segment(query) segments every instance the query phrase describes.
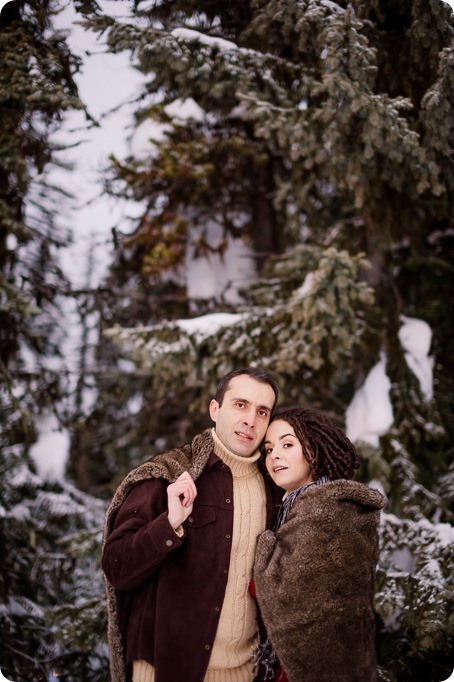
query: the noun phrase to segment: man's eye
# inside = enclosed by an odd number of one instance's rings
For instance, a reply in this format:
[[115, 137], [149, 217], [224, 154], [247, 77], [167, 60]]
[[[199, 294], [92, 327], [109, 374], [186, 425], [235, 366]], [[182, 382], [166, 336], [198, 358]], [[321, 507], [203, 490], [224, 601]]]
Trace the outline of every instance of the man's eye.
[[259, 414], [261, 417], [266, 417], [264, 418], [268, 417], [268, 412], [265, 410], [261, 410], [260, 409]]

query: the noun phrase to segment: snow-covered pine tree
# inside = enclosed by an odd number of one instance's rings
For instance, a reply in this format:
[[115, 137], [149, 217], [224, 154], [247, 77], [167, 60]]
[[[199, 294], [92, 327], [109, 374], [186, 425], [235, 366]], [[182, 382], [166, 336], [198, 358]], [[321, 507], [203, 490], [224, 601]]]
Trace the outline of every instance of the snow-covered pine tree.
[[[131, 47], [146, 81], [144, 103], [136, 115], [137, 133], [132, 142], [136, 149], [143, 138], [146, 149], [139, 149], [138, 158], [114, 159], [106, 178], [107, 190], [120, 198], [131, 197], [144, 203], [146, 210], [134, 229], [125, 236], [120, 225], [115, 235], [116, 259], [104, 288], [102, 320], [104, 329], [114, 324], [129, 325], [132, 319], [142, 324], [186, 316], [195, 311], [217, 309], [219, 297], [227, 308], [238, 300], [236, 278], [248, 279], [255, 262], [261, 265], [266, 255], [278, 249], [279, 229], [273, 206], [271, 164], [264, 145], [255, 139], [251, 125], [236, 112], [235, 84], [227, 64], [218, 68], [226, 74], [208, 82], [201, 71], [199, 85], [204, 94], [196, 99], [181, 92], [176, 81], [177, 59], [172, 55], [172, 69], [166, 64], [171, 43], [182, 54], [195, 55], [199, 50], [198, 64], [208, 55], [229, 45], [228, 40], [238, 36], [250, 13], [243, 3], [208, 4], [200, 14], [194, 3], [186, 8], [189, 14], [196, 13], [195, 24], [213, 21], [212, 44], [199, 49], [198, 44], [188, 45], [184, 39], [161, 32], [159, 36], [170, 44], [162, 52], [154, 25], [179, 26], [168, 3], [159, 3], [148, 8], [142, 17], [142, 6], [138, 10], [138, 19], [125, 28], [106, 18], [91, 19], [89, 23], [105, 31], [110, 49], [117, 50]], [[111, 368], [98, 378], [99, 399], [91, 415], [79, 426], [77, 438], [84, 443], [87, 437], [95, 444], [100, 470], [92, 485], [101, 484], [103, 472], [117, 468], [119, 478], [133, 463], [156, 451], [154, 434], [158, 425], [172, 443], [187, 438], [189, 430], [203, 426], [203, 421], [184, 422], [180, 417], [181, 403], [175, 401], [171, 388], [159, 404], [153, 401], [148, 379], [133, 370], [126, 376], [123, 368], [127, 365], [109, 341], [101, 337], [98, 352], [100, 365]], [[208, 261], [225, 274], [210, 286], [200, 286], [196, 267], [205, 268]], [[225, 264], [233, 262], [234, 254], [239, 254], [234, 275]], [[73, 443], [72, 456], [75, 465], [80, 454], [77, 443]], [[148, 49], [137, 52], [137, 45], [147, 41]], [[188, 262], [194, 276], [186, 277], [184, 273]], [[146, 139], [148, 135], [159, 140], [150, 147]], [[196, 398], [197, 391], [187, 397], [186, 404]], [[109, 413], [109, 425], [105, 427], [106, 405]], [[221, 24], [216, 17], [218, 10], [224, 18]], [[148, 25], [142, 35], [140, 25]], [[165, 140], [159, 142], [165, 130]]]
[[[59, 402], [66, 388], [64, 374], [57, 371], [54, 357], [59, 355], [63, 328], [58, 295], [68, 291], [68, 283], [58, 263], [57, 250], [69, 242], [58, 216], [67, 194], [52, 181], [48, 171], [63, 164], [53, 135], [67, 110], [85, 108], [78, 96], [74, 77], [81, 64], [68, 48], [64, 34], [53, 29], [53, 17], [62, 5], [54, 1], [7, 3], [0, 14], [0, 320], [0, 543], [2, 550], [0, 601], [1, 636], [0, 667], [6, 677], [17, 682], [51, 678], [55, 670], [61, 680], [105, 680], [106, 653], [102, 648], [104, 628], [104, 605], [97, 554], [92, 551], [84, 558], [75, 556], [75, 546], [91, 539], [99, 549], [99, 529], [103, 516], [103, 505], [65, 484], [40, 480], [29, 456], [43, 412], [60, 412]], [[74, 3], [78, 9], [94, 7], [90, 1]]]
[[[435, 681], [445, 679], [452, 664], [452, 600], [451, 570], [454, 558], [454, 531], [452, 527], [453, 475], [448, 443], [437, 406], [430, 393], [431, 375], [420, 371], [431, 358], [417, 352], [421, 344], [418, 335], [419, 320], [408, 320], [417, 326], [412, 334], [416, 352], [399, 330], [386, 362], [381, 360], [383, 378], [369, 381], [368, 396], [361, 396], [362, 386], [348, 406], [344, 396], [351, 396], [357, 368], [354, 359], [368, 350], [363, 345], [371, 343], [374, 292], [359, 277], [362, 260], [332, 247], [324, 250], [301, 245], [291, 252], [266, 264], [265, 278], [249, 291], [253, 305], [240, 307], [235, 313], [217, 313], [132, 329], [115, 327], [105, 333], [119, 345], [129, 350], [138, 366], [149, 373], [150, 383], [158, 400], [171, 389], [182, 402], [189, 391], [196, 391], [197, 398], [189, 407], [190, 413], [204, 411], [220, 376], [233, 367], [259, 364], [277, 375], [286, 403], [317, 404], [344, 427], [343, 416], [358, 399], [362, 404], [353, 418], [358, 425], [346, 424], [362, 455], [363, 465], [358, 478], [387, 492], [388, 506], [383, 516], [380, 563], [377, 578], [376, 608], [378, 619], [378, 644], [382, 680], [394, 681], [411, 679]], [[381, 381], [386, 381], [385, 395], [381, 393]], [[388, 413], [383, 428], [383, 411]]]
[[[177, 282], [184, 285], [187, 248], [215, 221], [228, 233], [233, 210], [242, 216], [234, 236], [254, 239], [254, 234], [273, 235], [263, 253], [281, 251], [284, 255], [267, 264], [257, 258], [263, 281], [245, 288], [242, 306], [226, 305], [218, 295], [211, 310], [235, 317], [205, 316], [198, 320], [175, 320], [148, 327], [159, 320], [139, 320], [145, 327], [108, 333], [122, 343], [132, 343], [132, 354], [149, 375], [162, 405], [180, 395], [179, 408], [184, 420], [191, 404], [199, 407], [221, 372], [249, 361], [266, 365], [278, 373], [286, 401], [310, 401], [330, 411], [343, 424], [356, 400], [377, 375], [385, 388], [386, 418], [372, 438], [361, 432], [356, 435], [364, 460], [362, 477], [381, 485], [390, 498], [382, 534], [382, 551], [376, 604], [383, 679], [436, 681], [448, 677], [453, 667], [452, 583], [449, 574], [452, 556], [452, 432], [452, 298], [444, 294], [452, 284], [453, 118], [453, 15], [443, 1], [399, 0], [395, 1], [255, 0], [249, 3], [192, 2], [164, 1], [150, 5], [137, 3], [137, 19], [124, 26], [102, 16], [91, 23], [105, 33], [112, 50], [131, 50], [142, 73], [149, 75], [140, 116], [165, 126], [150, 155], [114, 162], [109, 187], [149, 201], [146, 214], [119, 250], [128, 279], [150, 284], [168, 281], [173, 268]], [[426, 321], [432, 332], [431, 352], [435, 361], [433, 395], [424, 390], [399, 334], [406, 319]], [[373, 393], [365, 415], [375, 418], [383, 405]], [[180, 108], [191, 99], [199, 115], [184, 119]], [[260, 197], [265, 214], [253, 213], [253, 194]], [[362, 252], [370, 264], [358, 270]], [[193, 315], [208, 309], [188, 305]]]
[[69, 682], [79, 680], [105, 682], [108, 665], [108, 654], [105, 639], [106, 626], [104, 592], [101, 575], [99, 550], [105, 507], [103, 502], [85, 495], [67, 483], [46, 481], [37, 476], [29, 458], [24, 455], [22, 444], [11, 446], [12, 435], [9, 429], [3, 429], [0, 445], [0, 540], [2, 553], [0, 603], [0, 625], [2, 634], [0, 646], [0, 667], [5, 677], [16, 682], [57, 679]]
[[194, 318], [169, 321], [147, 327], [123, 328], [119, 325], [106, 331], [105, 335], [129, 350], [134, 361], [149, 374], [152, 389], [157, 399], [163, 399], [171, 386], [181, 400], [190, 389], [197, 391], [197, 398], [189, 407], [191, 411], [204, 410], [215, 390], [219, 377], [233, 366], [260, 365], [277, 374], [285, 384], [286, 399], [319, 402], [322, 390], [325, 404], [331, 398], [333, 412], [341, 404], [344, 410], [348, 407], [337, 396], [345, 384], [350, 392], [354, 380], [351, 359], [360, 346], [367, 328], [365, 312], [373, 306], [373, 290], [360, 279], [362, 257], [351, 257], [347, 252], [298, 244], [293, 251], [267, 261], [263, 275], [246, 293], [251, 305], [238, 307], [235, 313], [221, 312]]

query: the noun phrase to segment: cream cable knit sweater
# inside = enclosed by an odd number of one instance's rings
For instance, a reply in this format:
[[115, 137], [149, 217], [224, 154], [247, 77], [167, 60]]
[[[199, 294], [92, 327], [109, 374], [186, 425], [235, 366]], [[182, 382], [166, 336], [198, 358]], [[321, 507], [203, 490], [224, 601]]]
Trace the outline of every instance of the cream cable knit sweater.
[[[250, 682], [253, 678], [253, 662], [252, 655], [255, 645], [257, 629], [255, 604], [249, 593], [249, 582], [251, 577], [257, 537], [266, 527], [266, 501], [264, 483], [256, 463], [260, 456], [258, 452], [247, 458], [235, 455], [222, 444], [213, 428], [214, 449], [217, 455], [231, 469], [233, 481], [234, 518], [232, 536], [232, 548], [227, 585], [219, 623], [208, 668], [205, 677], [205, 682]], [[154, 682], [154, 668], [144, 661], [135, 661], [133, 671], [133, 682]]]

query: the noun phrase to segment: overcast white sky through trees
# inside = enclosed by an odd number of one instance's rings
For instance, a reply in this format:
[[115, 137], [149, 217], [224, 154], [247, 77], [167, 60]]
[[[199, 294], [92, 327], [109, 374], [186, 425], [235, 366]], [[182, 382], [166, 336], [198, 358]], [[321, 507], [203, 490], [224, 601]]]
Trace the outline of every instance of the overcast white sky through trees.
[[[74, 165], [73, 171], [52, 170], [50, 179], [71, 192], [75, 196], [67, 205], [63, 205], [59, 223], [72, 234], [72, 245], [60, 252], [59, 261], [74, 290], [95, 288], [105, 275], [112, 256], [112, 228], [116, 227], [119, 231], [129, 231], [131, 217], [140, 213], [140, 206], [132, 202], [118, 201], [102, 195], [102, 169], [106, 167], [110, 153], [122, 158], [128, 153], [128, 139], [132, 131], [134, 105], [130, 104], [116, 110], [118, 106], [133, 99], [140, 90], [141, 75], [131, 67], [128, 54], [112, 55], [95, 35], [75, 23], [78, 18], [71, 4], [67, 3], [65, 9], [56, 17], [55, 27], [69, 32], [68, 41], [71, 51], [83, 59], [82, 71], [76, 77], [80, 96], [92, 117], [100, 123], [99, 127], [88, 127], [83, 112], [71, 112], [65, 117], [62, 127], [54, 139], [58, 144], [79, 145], [61, 152], [60, 158]], [[40, 435], [31, 452], [39, 473], [45, 479], [64, 479], [69, 449], [69, 435], [51, 411], [39, 424]], [[74, 300], [66, 297], [61, 301], [62, 323], [67, 337], [61, 349], [62, 357], [52, 359], [52, 367], [67, 372], [70, 391], [74, 389], [77, 382], [82, 330], [81, 323]], [[106, 13], [126, 18], [129, 3], [109, 0], [97, 0]], [[94, 348], [97, 338], [97, 317], [93, 315], [86, 320], [89, 327], [89, 346]], [[95, 395], [88, 385], [84, 393], [84, 408], [88, 409]], [[88, 353], [88, 363], [92, 362], [90, 349]]]
[[[122, 103], [130, 101], [138, 94], [142, 77], [130, 64], [127, 53], [116, 55], [107, 52], [101, 41], [97, 42], [96, 36], [75, 23], [77, 16], [70, 4], [56, 19], [56, 27], [70, 31], [68, 41], [72, 52], [83, 59], [82, 71], [76, 78], [81, 99], [86, 103], [89, 112], [101, 125], [86, 130], [85, 116], [79, 112], [69, 114], [58, 138], [67, 142], [82, 141], [79, 146], [66, 152], [65, 159], [71, 160], [75, 165], [74, 172], [62, 174], [61, 182], [74, 193], [73, 210], [68, 210], [65, 217], [72, 232], [74, 244], [63, 257], [63, 265], [74, 286], [86, 284], [86, 266], [89, 249], [94, 248], [93, 259], [92, 286], [103, 276], [109, 259], [112, 227], [127, 228], [129, 216], [137, 215], [139, 209], [137, 205], [125, 202], [117, 202], [107, 197], [100, 197], [102, 186], [102, 169], [106, 167], [109, 154], [114, 153], [121, 158], [127, 154], [127, 140], [131, 130], [133, 105], [126, 105], [108, 115]], [[105, 13], [125, 17], [129, 4], [108, 0], [98, 2]], [[76, 128], [77, 133], [69, 133]]]

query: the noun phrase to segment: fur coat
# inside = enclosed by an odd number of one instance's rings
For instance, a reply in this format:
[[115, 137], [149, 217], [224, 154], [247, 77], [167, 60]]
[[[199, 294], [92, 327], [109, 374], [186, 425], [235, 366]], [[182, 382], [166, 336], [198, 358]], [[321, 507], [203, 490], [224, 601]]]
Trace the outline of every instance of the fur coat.
[[330, 682], [334, 679], [344, 682], [374, 682], [378, 679], [375, 649], [375, 624], [373, 601], [375, 570], [378, 557], [378, 530], [380, 511], [387, 501], [380, 492], [355, 481], [339, 480], [318, 486], [312, 486], [297, 498], [285, 523], [276, 531], [266, 531], [259, 537], [254, 572], [255, 587], [262, 617], [272, 644], [290, 682]]
[[[114, 525], [115, 518], [130, 488], [145, 480], [152, 478], [161, 478], [169, 482], [173, 482], [186, 470], [195, 481], [200, 476], [213, 450], [213, 441], [210, 428], [193, 438], [192, 443], [157, 456], [151, 460], [142, 464], [130, 472], [117, 489], [107, 511], [104, 531], [103, 546]], [[128, 605], [124, 603], [128, 598], [127, 593], [120, 593], [116, 590], [105, 579], [107, 599], [108, 631], [108, 639], [110, 654], [111, 679], [117, 682], [125, 682], [128, 678], [124, 661], [124, 649], [119, 619], [119, 613], [127, 612]]]

